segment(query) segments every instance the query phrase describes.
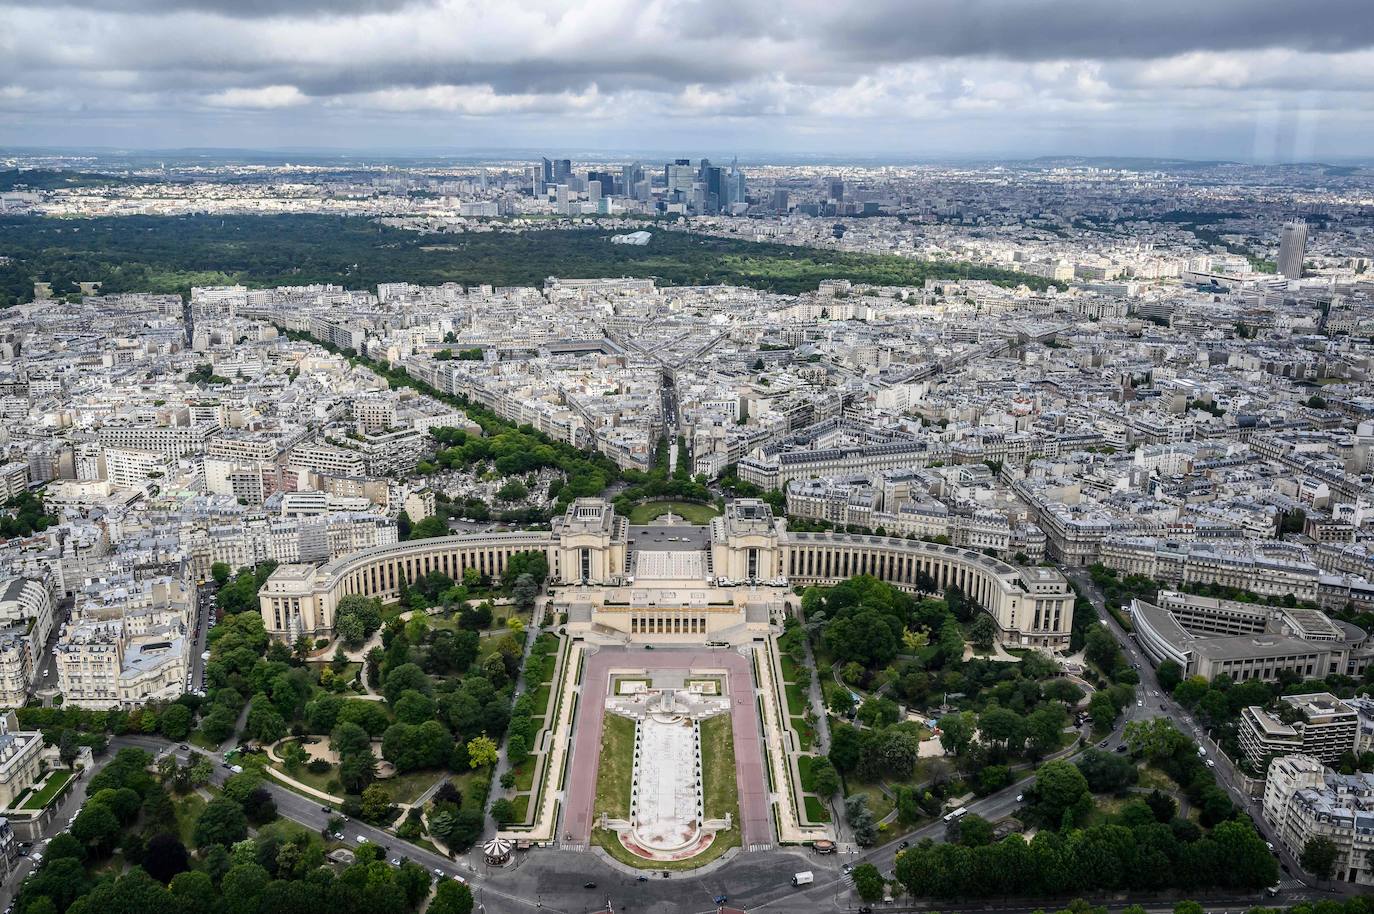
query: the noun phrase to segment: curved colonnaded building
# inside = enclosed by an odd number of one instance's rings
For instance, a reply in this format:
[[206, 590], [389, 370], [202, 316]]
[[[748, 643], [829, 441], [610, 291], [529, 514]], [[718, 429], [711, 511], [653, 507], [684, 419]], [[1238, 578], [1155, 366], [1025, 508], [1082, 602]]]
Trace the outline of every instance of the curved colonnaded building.
[[913, 593], [927, 575], [940, 588], [956, 586], [994, 618], [1002, 645], [1065, 650], [1069, 644], [1074, 596], [1062, 574], [1051, 568], [1014, 566], [978, 552], [925, 542], [878, 536], [792, 532], [761, 500], [741, 499], [728, 503], [724, 515], [712, 520], [705, 543], [669, 544], [668, 549], [635, 548], [648, 538], [635, 536], [626, 520], [600, 499], [579, 499], [546, 531], [468, 534], [410, 541], [365, 550], [320, 566], [294, 564], [277, 567], [260, 593], [261, 613], [268, 633], [282, 639], [332, 636], [338, 600], [354, 594], [390, 601], [398, 598], [402, 584], [436, 570], [458, 581], [469, 567], [485, 575], [500, 576], [513, 555], [531, 550], [545, 553], [556, 604], [567, 613], [571, 636], [614, 643], [743, 643], [765, 635], [780, 617], [787, 588], [795, 585], [832, 584], [856, 575], [872, 575]]

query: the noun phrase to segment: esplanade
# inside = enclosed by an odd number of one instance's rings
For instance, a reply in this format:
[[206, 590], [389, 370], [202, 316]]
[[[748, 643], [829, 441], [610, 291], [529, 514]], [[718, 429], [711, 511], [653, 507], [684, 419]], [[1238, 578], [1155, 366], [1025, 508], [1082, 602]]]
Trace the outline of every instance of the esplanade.
[[320, 566], [294, 564], [277, 567], [259, 594], [265, 630], [279, 638], [332, 636], [337, 602], [348, 594], [396, 600], [404, 583], [436, 571], [456, 580], [470, 567], [485, 575], [500, 576], [513, 555], [531, 550], [545, 553], [556, 603], [569, 614], [568, 631], [575, 638], [608, 638], [626, 643], [744, 641], [764, 636], [780, 614], [787, 589], [795, 585], [831, 584], [855, 575], [871, 575], [911, 592], [956, 586], [994, 618], [1004, 646], [1067, 649], [1072, 624], [1073, 594], [1063, 576], [1051, 568], [1017, 567], [981, 553], [927, 542], [880, 536], [791, 532], [764, 501], [743, 498], [727, 504], [724, 514], [711, 522], [706, 548], [669, 551], [634, 549], [627, 520], [601, 499], [578, 499], [545, 531], [467, 534], [409, 541], [365, 550]]

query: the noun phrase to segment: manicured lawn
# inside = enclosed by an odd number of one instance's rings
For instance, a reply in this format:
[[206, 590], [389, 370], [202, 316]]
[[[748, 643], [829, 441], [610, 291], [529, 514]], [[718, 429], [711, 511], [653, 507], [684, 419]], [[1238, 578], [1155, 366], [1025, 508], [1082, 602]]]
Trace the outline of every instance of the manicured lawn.
[[811, 767], [816, 760], [815, 756], [798, 756], [797, 761], [801, 785], [804, 792], [815, 792], [814, 775]]
[[807, 681], [808, 677], [799, 664], [789, 655], [783, 653], [780, 657], [780, 663], [784, 682], [792, 683], [794, 682], [799, 683]]
[[515, 790], [520, 791], [531, 791], [536, 767], [536, 757], [532, 754], [528, 754], [512, 769], [515, 773]]
[[632, 776], [635, 723], [628, 718], [606, 713], [603, 723], [594, 813], [598, 815], [603, 812], [612, 818], [628, 819]]
[[217, 749], [220, 744], [210, 742], [199, 729], [191, 731], [188, 742], [202, 749], [213, 751]]
[[724, 713], [701, 722], [701, 736], [704, 812], [707, 819], [724, 818], [728, 812], [736, 822], [739, 818], [735, 760], [730, 717]]
[[602, 848], [617, 861], [636, 868], [657, 871], [664, 870], [678, 872], [696, 869], [720, 857], [731, 848], [740, 846], [742, 841], [740, 827], [736, 826], [718, 833], [712, 843], [703, 853], [684, 861], [649, 861], [632, 854], [621, 845], [615, 832], [608, 829], [593, 829], [592, 843]]
[[550, 704], [550, 700], [552, 693], [552, 689], [551, 684], [546, 683], [538, 687], [531, 698], [534, 710], [533, 715], [537, 717], [542, 717], [547, 716], [547, 713], [552, 711]]
[[378, 779], [375, 783], [380, 784], [387, 792], [393, 803], [407, 803], [412, 801], [429, 788], [442, 776], [442, 772], [431, 769], [400, 774], [390, 779]]
[[42, 788], [28, 797], [23, 803], [21, 809], [40, 809], [47, 805], [57, 793], [72, 777], [72, 772], [68, 770], [56, 770], [49, 775], [47, 780]]
[[814, 796], [808, 795], [804, 797], [805, 812], [807, 820], [814, 823], [828, 823], [831, 818], [829, 810], [821, 800]]
[[868, 797], [868, 806], [876, 820], [880, 820], [893, 810], [894, 806], [893, 801], [876, 785], [862, 784], [852, 781], [848, 785], [847, 797], [861, 794]]
[[188, 847], [193, 847], [193, 834], [195, 823], [206, 804], [205, 800], [194, 791], [183, 796], [174, 798], [174, 804], [179, 834], [182, 843]]
[[640, 504], [632, 508], [630, 514], [630, 523], [636, 525], [647, 525], [656, 518], [669, 513], [676, 514], [693, 525], [704, 525], [720, 514], [714, 507], [695, 503], [675, 501], [654, 501]]
[[808, 706], [803, 686], [798, 683], [786, 683], [785, 692], [789, 715], [798, 716], [804, 714]]
[[807, 752], [811, 751], [815, 738], [814, 728], [802, 717], [797, 716], [789, 719], [792, 727], [797, 733], [799, 738], [800, 748], [802, 752]]
[[316, 790], [335, 795], [340, 795], [342, 789], [337, 783], [339, 775], [338, 765], [330, 765], [329, 770], [325, 772], [317, 774], [310, 771], [307, 765], [302, 765], [294, 772], [286, 771], [285, 767], [272, 762], [271, 767], [291, 778]]
[[513, 798], [512, 803], [515, 813], [514, 823], [523, 823], [526, 818], [530, 796], [526, 793]]
[[258, 837], [273, 836], [281, 839], [284, 843], [300, 835], [305, 835], [310, 845], [318, 845], [323, 849], [324, 842], [322, 836], [317, 832], [295, 821], [282, 817], [258, 829]]

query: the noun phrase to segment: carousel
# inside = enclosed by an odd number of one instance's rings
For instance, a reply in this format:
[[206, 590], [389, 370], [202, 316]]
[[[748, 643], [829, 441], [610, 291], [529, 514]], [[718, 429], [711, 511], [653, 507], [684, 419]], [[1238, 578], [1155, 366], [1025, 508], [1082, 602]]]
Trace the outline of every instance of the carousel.
[[483, 852], [485, 863], [490, 866], [504, 866], [509, 864], [511, 860], [513, 845], [510, 840], [499, 837], [494, 837], [483, 846]]

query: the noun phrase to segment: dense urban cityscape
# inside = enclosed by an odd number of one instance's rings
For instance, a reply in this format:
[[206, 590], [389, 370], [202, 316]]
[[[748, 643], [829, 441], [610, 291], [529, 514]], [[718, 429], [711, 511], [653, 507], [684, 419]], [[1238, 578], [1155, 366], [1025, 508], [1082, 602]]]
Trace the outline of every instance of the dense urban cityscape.
[[[3, 685], [6, 891], [24, 913], [125, 897], [133, 873], [79, 891], [83, 858], [166, 882], [172, 906], [207, 892], [324, 906], [355, 879], [380, 886], [361, 909], [525, 910], [925, 907], [963, 898], [1140, 902], [1207, 896], [1234, 905], [1333, 899], [1374, 885], [1374, 504], [1374, 403], [1369, 392], [1374, 174], [1368, 169], [1068, 159], [979, 166], [812, 167], [678, 159], [664, 163], [289, 164], [14, 156], [5, 161], [2, 233], [79, 237], [9, 248], [3, 327]], [[323, 260], [288, 284], [271, 252], [332, 235], [358, 259], [329, 282]], [[430, 256], [414, 277], [387, 265]]]
[[0, 0], [0, 914], [1374, 914], [1374, 19], [1358, 0], [1105, 3], [1092, 0], [646, 0]]

